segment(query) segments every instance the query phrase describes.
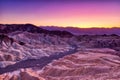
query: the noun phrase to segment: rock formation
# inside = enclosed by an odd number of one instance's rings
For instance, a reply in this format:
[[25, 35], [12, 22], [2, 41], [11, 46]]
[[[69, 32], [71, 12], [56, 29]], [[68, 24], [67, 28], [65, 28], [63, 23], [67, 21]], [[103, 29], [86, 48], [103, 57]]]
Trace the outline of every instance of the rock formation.
[[47, 30], [34, 26], [36, 25], [28, 24], [0, 24], [0, 80], [120, 80], [120, 50], [120, 36], [116, 35], [74, 35], [69, 32], [65, 31], [56, 31], [58, 30], [52, 31]]

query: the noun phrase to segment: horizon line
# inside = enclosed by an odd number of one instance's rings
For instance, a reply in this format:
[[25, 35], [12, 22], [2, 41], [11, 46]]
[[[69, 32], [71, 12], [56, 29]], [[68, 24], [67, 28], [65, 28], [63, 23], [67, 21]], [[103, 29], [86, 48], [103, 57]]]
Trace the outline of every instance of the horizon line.
[[114, 28], [120, 28], [120, 26], [118, 27], [119, 26], [108, 27], [102, 27], [104, 26], [99, 27], [101, 26], [97, 27], [99, 26], [93, 27], [83, 27], [77, 26], [79, 27], [75, 26], [63, 26], [51, 25], [38, 25], [30, 23], [17, 23], [19, 24], [15, 23], [6, 23], [4, 24], [0, 23], [0, 25], [22, 25], [29, 24], [33, 25], [37, 27], [52, 27], [65, 28], [78, 28], [85, 29], [89, 28], [87, 29], [92, 28], [107, 28], [105, 29]]

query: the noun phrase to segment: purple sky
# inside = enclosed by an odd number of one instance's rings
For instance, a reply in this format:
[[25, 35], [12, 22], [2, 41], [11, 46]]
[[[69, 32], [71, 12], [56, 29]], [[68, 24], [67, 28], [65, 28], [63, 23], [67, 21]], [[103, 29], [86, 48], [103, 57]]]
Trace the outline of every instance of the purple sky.
[[9, 23], [10, 24], [27, 23], [31, 23], [37, 25], [47, 25], [52, 26], [50, 25], [61, 26], [71, 26], [87, 28], [88, 27], [120, 27], [120, 0], [0, 0], [0, 23], [4, 23], [5, 24]]

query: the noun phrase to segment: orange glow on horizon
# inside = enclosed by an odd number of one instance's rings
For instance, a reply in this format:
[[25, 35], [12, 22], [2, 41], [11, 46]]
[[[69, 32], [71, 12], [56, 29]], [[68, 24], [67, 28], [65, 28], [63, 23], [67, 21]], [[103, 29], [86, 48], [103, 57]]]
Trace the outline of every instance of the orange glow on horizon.
[[68, 1], [68, 2], [47, 2], [48, 1], [42, 2], [36, 2], [36, 0], [35, 1], [35, 3], [31, 2], [29, 2], [27, 3], [23, 1], [19, 2], [9, 2], [9, 0], [8, 1], [7, 3], [3, 1], [2, 5], [0, 2], [2, 9], [0, 13], [0, 23], [3, 24], [24, 24], [28, 23], [33, 24], [39, 26], [57, 26], [66, 27], [70, 26], [71, 27], [88, 28], [94, 27], [101, 28], [105, 28], [120, 27], [120, 4], [119, 6], [120, 1], [116, 2], [110, 2], [108, 1], [104, 2], [103, 0], [99, 2], [100, 1], [96, 0], [95, 2], [89, 2], [89, 0], [88, 0], [84, 2], [77, 2], [73, 0], [73, 2], [69, 2], [69, 0]]

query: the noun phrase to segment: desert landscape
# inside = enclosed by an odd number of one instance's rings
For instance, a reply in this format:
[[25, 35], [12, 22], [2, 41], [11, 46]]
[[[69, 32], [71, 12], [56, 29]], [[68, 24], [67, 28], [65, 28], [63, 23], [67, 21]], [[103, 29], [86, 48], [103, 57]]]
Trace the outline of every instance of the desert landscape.
[[0, 0], [0, 80], [120, 80], [120, 0]]
[[114, 34], [108, 35], [102, 34], [104, 35], [73, 35], [72, 33], [65, 31], [61, 31], [57, 30], [51, 31], [44, 29], [41, 28], [31, 24], [1, 24], [0, 27], [0, 76], [0, 80], [119, 80], [120, 78], [120, 36]]

